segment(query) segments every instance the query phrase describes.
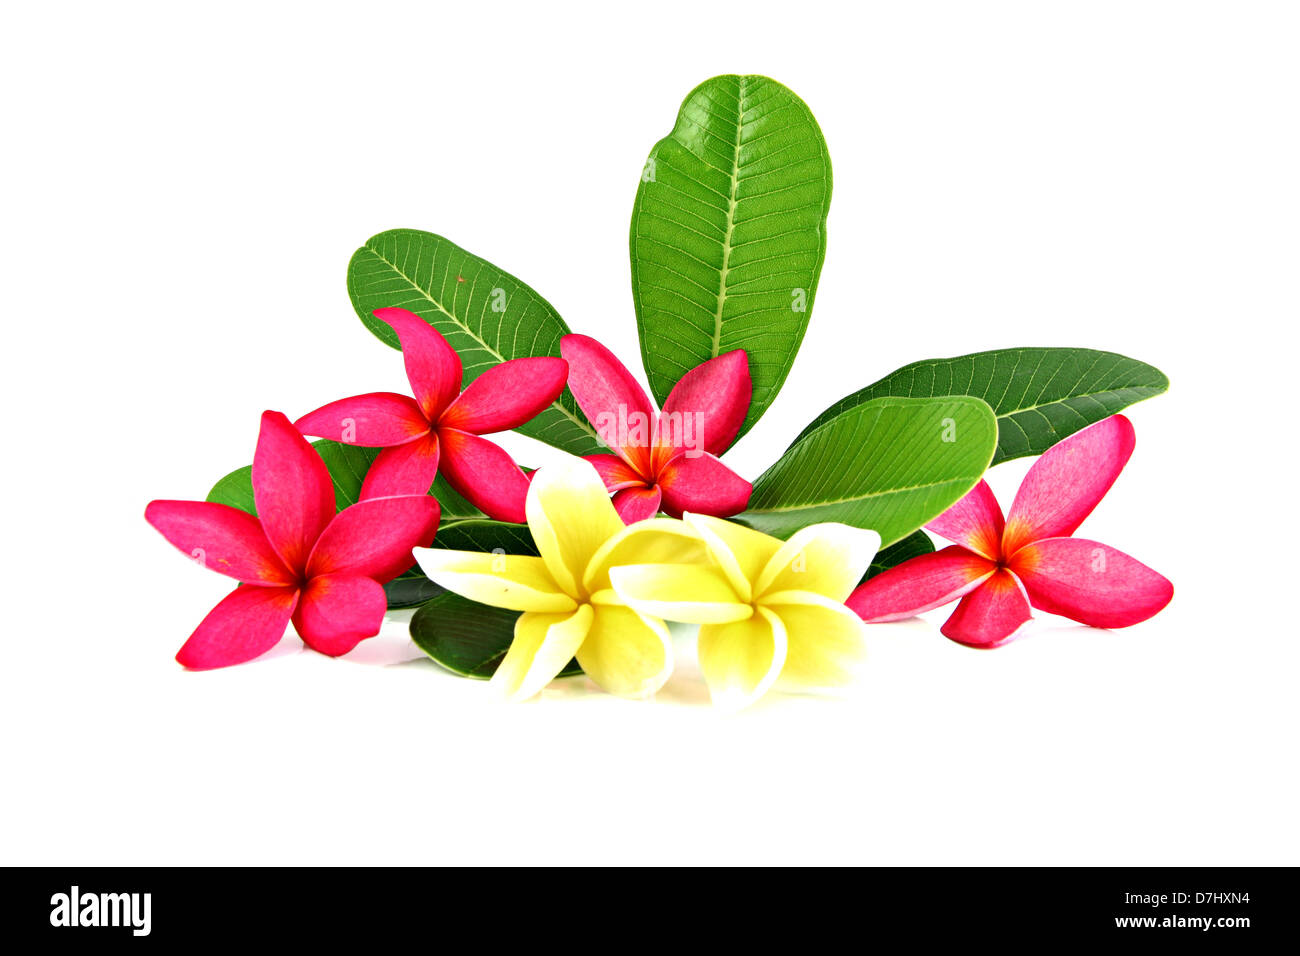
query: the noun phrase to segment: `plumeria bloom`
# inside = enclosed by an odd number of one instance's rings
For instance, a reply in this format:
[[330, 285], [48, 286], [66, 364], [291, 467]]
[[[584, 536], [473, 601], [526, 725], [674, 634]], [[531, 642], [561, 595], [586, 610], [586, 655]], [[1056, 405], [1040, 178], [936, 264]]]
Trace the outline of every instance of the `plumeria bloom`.
[[569, 388], [601, 438], [616, 453], [588, 456], [613, 494], [616, 509], [627, 524], [653, 516], [660, 510], [677, 517], [687, 510], [718, 516], [734, 515], [746, 508], [753, 487], [716, 458], [733, 442], [748, 412], [752, 390], [745, 350], [734, 350], [705, 362], [688, 372], [673, 388], [660, 415], [629, 371], [607, 348], [588, 336], [570, 333], [561, 340], [561, 354], [569, 363]]
[[1115, 628], [1136, 624], [1153, 616], [1170, 601], [1174, 590], [1170, 581], [1121, 551], [1093, 541], [1070, 537], [1110, 488], [1134, 450], [1135, 438], [1131, 422], [1119, 414], [1090, 426], [1050, 448], [1031, 467], [1019, 489], [1006, 520], [987, 483], [983, 482], [926, 528], [957, 544], [907, 561], [867, 581], [850, 597], [848, 604], [867, 622], [895, 621], [962, 599], [941, 630], [955, 642], [988, 649], [1006, 643], [1031, 616], [1030, 606], [1096, 627]]
[[541, 557], [433, 549], [416, 549], [417, 562], [428, 577], [441, 586], [480, 603], [524, 612], [516, 622], [513, 642], [491, 680], [507, 699], [521, 700], [535, 695], [576, 656], [585, 673], [605, 690], [626, 697], [642, 697], [657, 691], [672, 671], [672, 648], [663, 621], [627, 608], [611, 588], [608, 569], [615, 563], [673, 560], [695, 544], [680, 523], [667, 518], [625, 528], [595, 470], [580, 458], [545, 466], [535, 473], [526, 498], [527, 523]]
[[376, 309], [374, 315], [392, 327], [401, 343], [406, 371], [415, 398], [381, 391], [334, 401], [297, 420], [301, 433], [362, 446], [383, 448], [364, 478], [361, 498], [428, 493], [440, 467], [451, 486], [491, 518], [523, 523], [528, 478], [503, 449], [479, 435], [510, 430], [535, 417], [563, 393], [568, 372], [565, 360], [551, 356], [507, 360], [481, 374], [462, 392], [462, 365], [458, 354], [438, 331], [414, 313], [401, 308]]
[[630, 607], [646, 615], [699, 625], [698, 650], [700, 666], [715, 704], [730, 711], [747, 706], [774, 685], [793, 690], [838, 686], [851, 680], [865, 653], [863, 622], [842, 603], [867, 569], [881, 541], [877, 533], [832, 522], [808, 526], [785, 542], [732, 522], [689, 513], [684, 518], [703, 544], [707, 559], [699, 564], [632, 564], [629, 560], [610, 571], [615, 591]]
[[379, 631], [387, 604], [382, 585], [412, 565], [412, 547], [432, 538], [439, 519], [439, 503], [427, 494], [364, 500], [336, 514], [333, 482], [324, 462], [282, 413], [265, 411], [251, 473], [257, 517], [230, 506], [208, 502], [157, 500], [148, 504], [145, 518], [175, 546], [209, 568], [236, 579], [241, 584], [209, 613], [176, 655], [183, 666], [203, 670], [241, 663], [266, 652], [281, 639], [290, 620], [307, 646], [330, 656], [339, 656]]

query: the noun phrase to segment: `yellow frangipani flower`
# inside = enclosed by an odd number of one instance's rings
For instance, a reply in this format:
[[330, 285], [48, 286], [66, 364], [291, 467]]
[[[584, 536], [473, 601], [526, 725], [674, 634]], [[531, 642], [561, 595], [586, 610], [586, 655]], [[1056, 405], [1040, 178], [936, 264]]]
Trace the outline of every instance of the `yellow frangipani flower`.
[[480, 603], [524, 612], [516, 622], [513, 641], [491, 681], [508, 699], [522, 700], [538, 693], [576, 656], [585, 673], [607, 691], [626, 697], [643, 697], [659, 689], [672, 671], [672, 648], [664, 621], [628, 608], [611, 587], [608, 569], [617, 563], [646, 564], [703, 557], [699, 543], [683, 523], [669, 519], [647, 520], [627, 527], [617, 514], [602, 480], [590, 463], [576, 457], [565, 463], [543, 467], [534, 475], [526, 498], [525, 518], [541, 557], [435, 549], [414, 550], [423, 572], [440, 586]]
[[836, 523], [812, 524], [783, 541], [726, 520], [688, 513], [683, 518], [704, 544], [709, 560], [704, 565], [625, 564], [610, 571], [614, 589], [627, 605], [645, 615], [701, 625], [698, 639], [699, 663], [715, 704], [735, 711], [753, 702], [779, 680], [779, 685], [795, 690], [845, 684], [864, 656], [864, 623], [843, 603], [866, 571], [881, 541], [877, 533]]

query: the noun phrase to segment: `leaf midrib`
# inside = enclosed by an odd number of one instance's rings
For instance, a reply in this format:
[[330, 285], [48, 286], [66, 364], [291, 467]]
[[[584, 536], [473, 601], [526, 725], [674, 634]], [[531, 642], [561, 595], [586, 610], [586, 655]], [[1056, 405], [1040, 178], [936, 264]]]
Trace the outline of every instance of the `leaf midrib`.
[[716, 358], [720, 353], [724, 309], [727, 298], [727, 282], [737, 206], [737, 192], [739, 181], [739, 160], [744, 111], [745, 79], [743, 75], [738, 77], [736, 119], [728, 201], [723, 240], [723, 252], [722, 265], [719, 276], [719, 287], [715, 317], [715, 326], [711, 347], [711, 355]]
[[[397, 265], [367, 243], [365, 248], [378, 259], [390, 268], [414, 290], [434, 306], [475, 341], [498, 362], [507, 361], [499, 352], [490, 346], [465, 323], [447, 309], [427, 291]], [[597, 433], [585, 420], [579, 418], [557, 401], [552, 403], [550, 407], [557, 410], [594, 439], [599, 440]]]
[[[883, 496], [943, 486], [968, 480], [967, 476], [954, 476], [943, 480], [882, 490], [860, 495], [815, 502], [801, 502], [787, 507], [759, 508], [746, 509], [742, 514], [772, 514], [798, 511], [821, 507], [864, 501]], [[978, 478], [980, 474], [975, 474], [973, 478]]]

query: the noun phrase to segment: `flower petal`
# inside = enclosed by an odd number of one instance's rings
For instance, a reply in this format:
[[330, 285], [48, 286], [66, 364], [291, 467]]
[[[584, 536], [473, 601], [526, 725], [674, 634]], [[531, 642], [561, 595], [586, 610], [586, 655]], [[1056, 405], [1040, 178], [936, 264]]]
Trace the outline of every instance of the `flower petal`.
[[627, 488], [616, 493], [611, 501], [621, 520], [628, 525], [653, 518], [659, 511], [662, 500], [661, 491], [657, 485], [652, 487]]
[[644, 487], [647, 479], [631, 468], [620, 456], [609, 454], [586, 455], [584, 459], [593, 465], [604, 482], [607, 490], [613, 492], [634, 487]]
[[661, 620], [642, 616], [630, 608], [614, 605], [594, 606], [594, 618], [591, 628], [576, 655], [583, 671], [605, 691], [624, 697], [641, 698], [654, 693], [664, 684], [671, 672], [673, 663], [672, 646], [667, 629]]
[[[648, 471], [649, 451], [656, 416], [654, 408], [644, 391], [624, 365], [602, 344], [587, 335], [569, 334], [561, 338], [561, 354], [569, 366], [568, 385], [578, 404], [604, 442], [623, 456], [643, 475]], [[638, 431], [642, 427], [644, 441], [637, 440]]]
[[780, 675], [787, 657], [787, 634], [781, 619], [768, 608], [758, 607], [750, 619], [724, 624], [711, 624], [700, 627], [698, 642], [699, 663], [714, 704], [727, 711], [736, 711], [750, 704], [768, 690]]
[[624, 525], [609, 498], [603, 482], [592, 465], [581, 458], [571, 457], [554, 464], [548, 464], [537, 471], [527, 489], [526, 514], [528, 525], [541, 556], [555, 581], [567, 593], [576, 596], [589, 564], [601, 546], [624, 530]]
[[1000, 556], [1004, 522], [1002, 511], [986, 481], [981, 480], [973, 489], [941, 515], [926, 525], [926, 529], [942, 536], [992, 561], [997, 561]]
[[378, 454], [366, 473], [360, 493], [361, 499], [411, 495], [427, 495], [437, 474], [440, 456], [440, 443], [436, 433], [430, 433], [405, 444], [385, 449]]
[[335, 499], [332, 479], [322, 459], [284, 415], [278, 412], [268, 411], [262, 415], [261, 429], [252, 467], [252, 479], [255, 507], [268, 540], [287, 567], [296, 574], [303, 572], [308, 557], [320, 534], [335, 516]]
[[1173, 585], [1160, 574], [1121, 551], [1086, 539], [1060, 537], [1036, 541], [1018, 550], [1009, 567], [1023, 583], [1033, 606], [1047, 612], [1063, 615], [1084, 624], [1107, 628], [1125, 627], [1147, 620], [1167, 605], [1173, 596]]
[[755, 594], [759, 597], [776, 591], [799, 590], [822, 594], [834, 601], [844, 602], [865, 574], [879, 546], [880, 538], [876, 532], [831, 522], [811, 525], [800, 530], [784, 543], [766, 565], [755, 583]]
[[389, 447], [403, 444], [428, 433], [431, 425], [416, 402], [408, 396], [385, 392], [364, 394], [335, 401], [306, 414], [294, 424], [302, 434], [365, 447]]
[[1115, 415], [1089, 426], [1050, 448], [1032, 466], [1021, 485], [1008, 515], [1003, 541], [1003, 554], [1009, 557], [1027, 543], [1044, 538], [1068, 536], [1073, 533], [1107, 493], [1133, 452], [1136, 438], [1131, 423], [1123, 415]]
[[440, 416], [438, 424], [477, 434], [484, 434], [512, 429], [534, 418], [559, 398], [565, 387], [568, 374], [568, 365], [563, 359], [552, 357], [529, 357], [509, 360], [488, 369], [476, 378]]
[[714, 456], [706, 453], [693, 458], [690, 452], [683, 452], [672, 459], [659, 473], [658, 482], [663, 492], [663, 510], [677, 518], [687, 511], [727, 518], [742, 511], [747, 507], [752, 488], [751, 483], [743, 479]]
[[803, 591], [785, 591], [766, 596], [763, 606], [772, 610], [781, 620], [786, 630], [788, 647], [785, 665], [778, 679], [778, 687], [802, 690], [842, 686], [854, 680], [866, 657], [865, 626], [860, 618], [842, 604], [816, 593]]
[[439, 520], [440, 510], [437, 500], [427, 494], [366, 499], [340, 512], [321, 535], [307, 563], [308, 576], [347, 574], [369, 577], [383, 584], [413, 565], [412, 548], [431, 545]]
[[440, 333], [418, 315], [402, 308], [382, 308], [374, 311], [374, 316], [392, 327], [401, 344], [408, 380], [421, 409], [429, 421], [435, 421], [460, 392], [462, 379], [462, 365], [458, 354]]
[[233, 507], [209, 502], [157, 500], [148, 504], [145, 519], [172, 544], [204, 567], [232, 577], [242, 582], [270, 585], [294, 584], [294, 578], [272, 547], [256, 517]]
[[525, 501], [530, 480], [503, 449], [488, 440], [451, 428], [439, 428], [437, 432], [442, 444], [440, 466], [444, 475], [457, 491], [490, 518], [521, 524], [526, 520]]
[[752, 393], [747, 355], [744, 350], [734, 350], [710, 359], [685, 374], [672, 389], [665, 402], [659, 421], [660, 440], [675, 447], [695, 448], [720, 456], [731, 444], [748, 414]]
[[1030, 606], [1021, 583], [1014, 575], [1005, 569], [998, 569], [980, 585], [961, 599], [957, 607], [941, 629], [942, 633], [955, 642], [982, 648], [993, 648], [1008, 642], [1018, 629], [1031, 618]]
[[844, 603], [861, 618], [868, 623], [890, 622], [912, 617], [955, 600], [975, 589], [998, 569], [995, 563], [960, 546], [953, 545], [934, 553], [917, 556], [879, 574], [858, 586]]
[[210, 669], [242, 663], [257, 657], [277, 644], [283, 636], [298, 601], [298, 590], [294, 587], [241, 586], [216, 605], [200, 624], [176, 655], [176, 660], [185, 667], [193, 669]]
[[428, 577], [440, 586], [480, 603], [512, 610], [557, 613], [571, 612], [578, 604], [572, 597], [560, 590], [541, 557], [463, 551], [435, 548], [429, 549], [421, 548], [414, 551], [417, 563]]
[[585, 604], [565, 613], [523, 613], [515, 623], [514, 640], [490, 682], [507, 700], [523, 700], [535, 695], [558, 675], [579, 650], [589, 632], [594, 616], [592, 606]]
[[609, 573], [613, 587], [621, 600], [646, 616], [688, 623], [724, 623], [748, 619], [753, 613], [752, 605], [741, 602], [724, 573], [717, 568], [688, 565], [642, 564], [612, 567]]
[[582, 580], [583, 588], [590, 594], [612, 588], [609, 570], [615, 566], [635, 564], [692, 564], [707, 567], [711, 562], [710, 556], [698, 534], [686, 524], [676, 519], [656, 518], [639, 522], [629, 526], [604, 543], [590, 561]]
[[328, 656], [339, 656], [352, 650], [361, 640], [374, 636], [379, 632], [387, 605], [387, 601], [383, 587], [370, 577], [346, 574], [328, 574], [311, 578], [302, 593], [298, 606], [293, 615], [293, 622], [299, 635], [308, 646]]
[[779, 539], [746, 527], [740, 524], [711, 516], [687, 512], [683, 516], [684, 522], [699, 534], [713, 561], [719, 565], [744, 601], [753, 600], [754, 586], [763, 570], [780, 549], [783, 542]]

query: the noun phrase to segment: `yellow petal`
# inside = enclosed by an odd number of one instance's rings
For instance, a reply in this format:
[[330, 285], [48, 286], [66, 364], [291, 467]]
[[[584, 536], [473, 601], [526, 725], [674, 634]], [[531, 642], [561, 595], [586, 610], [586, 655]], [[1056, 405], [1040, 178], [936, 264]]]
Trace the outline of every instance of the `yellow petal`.
[[625, 528], [605, 543], [592, 559], [582, 580], [588, 594], [611, 587], [609, 568], [620, 565], [643, 564], [709, 564], [710, 558], [704, 543], [691, 527], [678, 519], [659, 518], [640, 521]]
[[748, 620], [718, 625], [704, 625], [699, 630], [698, 649], [700, 666], [715, 705], [726, 710], [738, 710], [753, 702], [770, 688], [782, 670], [787, 654], [787, 639], [784, 624], [774, 612], [760, 606], [754, 616]]
[[725, 575], [713, 566], [646, 564], [614, 567], [610, 572], [614, 589], [623, 602], [646, 616], [688, 623], [722, 623], [743, 620], [751, 616], [754, 610], [750, 604], [740, 602]]
[[756, 583], [755, 593], [760, 596], [782, 590], [798, 590], [815, 592], [842, 603], [858, 584], [868, 568], [880, 542], [880, 536], [874, 531], [860, 529], [837, 523], [822, 523], [803, 528], [785, 542], [768, 563]]
[[564, 461], [543, 466], [533, 477], [526, 498], [526, 515], [529, 528], [541, 556], [554, 579], [565, 592], [576, 597], [580, 595], [579, 584], [591, 559], [604, 543], [625, 528], [614, 507], [603, 482], [591, 464], [579, 458], [571, 457]]
[[644, 617], [626, 606], [596, 606], [593, 624], [577, 653], [578, 660], [585, 673], [603, 689], [619, 696], [638, 698], [652, 694], [662, 686], [672, 671], [672, 647], [667, 629], [659, 619]]
[[853, 681], [866, 657], [865, 626], [861, 619], [841, 603], [811, 592], [785, 591], [765, 596], [763, 606], [773, 611], [785, 626], [788, 644], [787, 658], [777, 684], [781, 689], [799, 690], [842, 686]]
[[480, 603], [513, 610], [541, 612], [569, 612], [577, 606], [577, 602], [558, 587], [541, 558], [530, 556], [505, 555], [434, 548], [416, 548], [414, 552], [417, 562], [427, 576], [442, 587]]
[[705, 515], [686, 513], [682, 518], [699, 533], [717, 564], [724, 572], [743, 601], [751, 601], [753, 594], [753, 585], [767, 564], [783, 544], [780, 540], [736, 523]]
[[591, 606], [583, 605], [573, 611], [561, 614], [528, 612], [521, 615], [516, 622], [513, 641], [490, 682], [507, 700], [522, 700], [533, 696], [553, 680], [575, 655], [589, 631], [593, 618]]

